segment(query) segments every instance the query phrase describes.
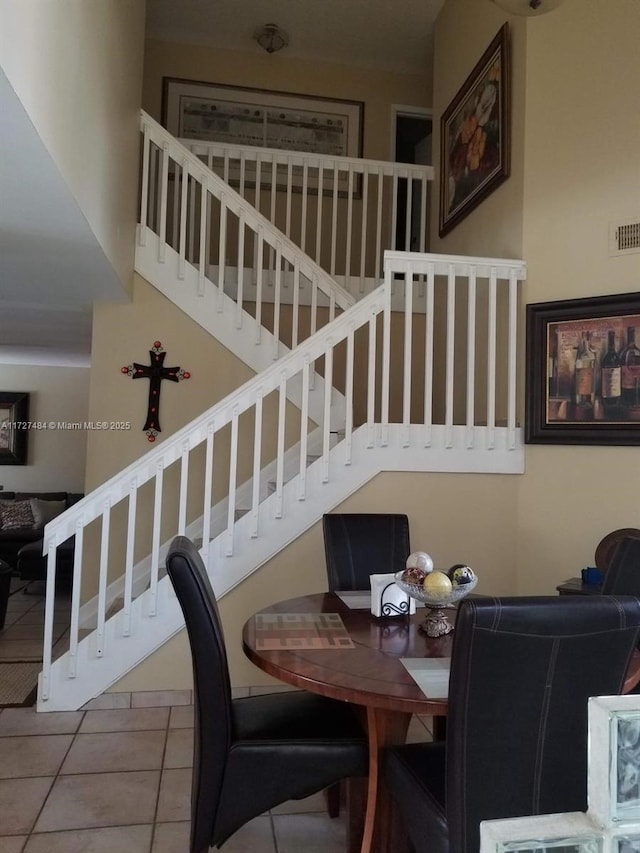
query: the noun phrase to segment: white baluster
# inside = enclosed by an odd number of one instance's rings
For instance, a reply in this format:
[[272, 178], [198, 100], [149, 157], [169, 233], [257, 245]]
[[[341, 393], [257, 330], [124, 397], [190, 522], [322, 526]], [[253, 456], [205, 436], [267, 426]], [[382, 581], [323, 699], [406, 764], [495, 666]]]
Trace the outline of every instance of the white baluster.
[[134, 555], [137, 505], [137, 483], [134, 479], [129, 487], [126, 552], [125, 557], [125, 566], [124, 589], [122, 619], [122, 636], [129, 636], [131, 632], [131, 610], [132, 600]]
[[276, 258], [275, 279], [274, 302], [273, 332], [274, 340], [274, 352], [273, 357], [275, 361], [279, 356], [280, 330], [281, 296], [282, 264], [282, 246], [279, 240], [276, 244]]
[[77, 677], [77, 653], [79, 641], [79, 617], [81, 600], [82, 568], [84, 540], [84, 518], [76, 520], [75, 528], [74, 554], [69, 636], [69, 664], [67, 673], [69, 678]]
[[223, 149], [223, 178], [226, 183], [229, 183], [230, 167], [230, 154], [228, 149]]
[[350, 165], [348, 172], [348, 189], [347, 212], [346, 252], [345, 263], [345, 288], [349, 290], [351, 274], [351, 253], [353, 209], [354, 181], [354, 175], [353, 166]]
[[201, 179], [200, 216], [199, 260], [198, 281], [198, 295], [203, 297], [205, 290], [206, 260], [206, 252], [208, 244], [207, 198], [208, 200], [207, 181], [206, 174], [202, 172]]
[[410, 445], [411, 401], [412, 355], [413, 296], [413, 272], [409, 271], [405, 273], [405, 305], [404, 328], [403, 407], [403, 436], [402, 443], [405, 448]]
[[420, 235], [419, 250], [422, 254], [426, 251], [427, 219], [427, 194], [428, 184], [426, 180], [422, 179], [420, 183], [421, 185], [420, 220]]
[[293, 282], [293, 296], [292, 319], [292, 339], [291, 348], [297, 347], [299, 336], [299, 312], [300, 290], [300, 256], [296, 254], [294, 261]]
[[345, 402], [346, 413], [345, 432], [345, 452], [344, 459], [345, 465], [350, 465], [352, 461], [353, 408], [354, 372], [354, 335], [355, 325], [351, 323], [348, 330], [347, 342]]
[[181, 171], [182, 179], [180, 203], [180, 226], [178, 251], [179, 255], [178, 266], [178, 277], [183, 280], [185, 276], [186, 254], [186, 244], [187, 210], [189, 175], [188, 164], [186, 158], [183, 158]]
[[245, 243], [245, 218], [246, 214], [244, 208], [240, 210], [238, 225], [238, 244], [237, 267], [237, 286], [236, 309], [236, 329], [242, 329], [244, 292], [244, 265]]
[[53, 638], [53, 629], [56, 579], [56, 549], [55, 540], [51, 539], [48, 543], [47, 550], [47, 564], [44, 631], [43, 644], [43, 667], [41, 681], [41, 696], [46, 701], [50, 697]]
[[389, 240], [389, 245], [392, 249], [396, 248], [397, 221], [398, 211], [398, 175], [394, 172], [392, 180], [392, 206], [391, 229]]
[[321, 265], [322, 226], [322, 214], [324, 190], [324, 169], [321, 163], [318, 169], [317, 213], [316, 232], [315, 260], [316, 264]]
[[495, 267], [491, 267], [490, 271], [489, 282], [488, 349], [488, 355], [487, 370], [488, 374], [487, 389], [487, 424], [488, 440], [487, 445], [488, 449], [495, 449], [495, 417], [496, 395], [496, 350], [497, 328], [497, 272]]
[[106, 499], [103, 506], [99, 564], [98, 593], [98, 605], [96, 635], [96, 657], [103, 657], [105, 649], [105, 633], [106, 611], [107, 606], [106, 595], [108, 572], [110, 517], [111, 504], [110, 500]]
[[434, 289], [435, 267], [433, 263], [429, 263], [427, 270], [427, 285], [425, 303], [425, 360], [424, 417], [424, 447], [430, 447], [432, 442], [433, 410], [433, 381], [434, 359]]
[[228, 496], [228, 509], [226, 545], [226, 556], [232, 556], [234, 552], [234, 536], [236, 500], [238, 448], [238, 424], [239, 410], [238, 406], [234, 406], [232, 411], [231, 430], [230, 457], [229, 489]]
[[407, 186], [405, 214], [405, 251], [411, 251], [411, 220], [412, 208], [413, 182], [409, 171], [407, 178]]
[[337, 162], [334, 164], [333, 175], [332, 200], [331, 239], [330, 273], [332, 277], [335, 277], [336, 267], [337, 230], [338, 195], [339, 173], [339, 168]]
[[256, 397], [254, 417], [254, 439], [253, 462], [252, 499], [251, 514], [251, 537], [255, 539], [258, 535], [259, 516], [261, 459], [262, 445], [262, 424], [263, 402], [263, 388], [259, 387], [256, 391]]
[[448, 270], [447, 293], [447, 320], [446, 343], [446, 391], [445, 414], [445, 445], [448, 449], [453, 446], [453, 418], [454, 388], [455, 328], [455, 265], [450, 264]]
[[301, 224], [300, 247], [303, 252], [305, 252], [306, 240], [307, 213], [308, 197], [308, 163], [306, 159], [303, 164], [302, 183], [301, 214]]
[[299, 477], [298, 500], [303, 501], [306, 497], [306, 480], [308, 445], [309, 396], [309, 357], [305, 356], [303, 365], [302, 376], [302, 394], [300, 424], [300, 462]]
[[384, 278], [383, 338], [382, 371], [381, 414], [381, 446], [388, 446], [390, 409], [390, 379], [391, 325], [391, 295], [392, 273], [390, 265], [385, 263]]
[[516, 443], [516, 379], [517, 357], [517, 330], [518, 308], [518, 284], [516, 271], [512, 268], [509, 274], [509, 300], [508, 357], [508, 388], [507, 411], [508, 445], [509, 449], [515, 449]]
[[261, 340], [262, 322], [263, 283], [264, 263], [264, 230], [262, 225], [258, 225], [257, 231], [256, 266], [256, 301], [255, 310], [256, 332], [256, 344], [260, 344]]
[[180, 486], [179, 495], [178, 528], [178, 535], [184, 536], [186, 531], [186, 523], [188, 490], [189, 468], [189, 441], [185, 439], [181, 455]]
[[161, 526], [163, 495], [163, 462], [162, 460], [157, 463], [156, 468], [154, 498], [154, 507], [152, 531], [151, 569], [149, 595], [149, 600], [148, 615], [153, 618], [157, 613], [157, 589], [159, 573], [159, 559]]
[[141, 186], [140, 213], [140, 219], [138, 227], [138, 245], [142, 247], [146, 245], [146, 232], [148, 225], [147, 219], [148, 213], [149, 189], [150, 167], [150, 128], [144, 121], [142, 125], [143, 137], [142, 150], [143, 158], [142, 163]]
[[282, 518], [283, 514], [284, 463], [285, 441], [286, 403], [286, 373], [282, 371], [279, 386], [278, 417], [277, 446], [276, 465], [276, 503], [275, 518]]
[[323, 421], [322, 425], [323, 445], [322, 457], [323, 465], [322, 482], [325, 483], [329, 482], [330, 472], [329, 453], [330, 455], [331, 402], [333, 379], [333, 338], [329, 337], [326, 342], [325, 357], [324, 398]]
[[211, 535], [211, 522], [213, 479], [214, 445], [215, 427], [213, 420], [207, 425], [206, 440], [204, 482], [203, 511], [202, 550], [202, 556], [206, 566], [208, 564]]
[[218, 260], [218, 267], [219, 271], [218, 278], [217, 310], [219, 313], [223, 312], [224, 306], [224, 291], [225, 285], [226, 263], [227, 222], [227, 210], [225, 194], [221, 192], [220, 197], [220, 224]]
[[291, 231], [291, 215], [292, 193], [292, 160], [291, 156], [287, 156], [287, 171], [286, 194], [286, 205], [285, 228], [285, 235], [290, 239]]
[[475, 369], [476, 325], [476, 302], [477, 290], [476, 267], [472, 266], [469, 273], [468, 292], [468, 303], [467, 312], [468, 316], [467, 329], [467, 362], [466, 366], [467, 386], [466, 415], [466, 446], [471, 449], [474, 445], [475, 405]]
[[162, 150], [161, 182], [160, 187], [160, 204], [158, 258], [158, 263], [164, 263], [166, 256], [166, 244], [168, 193], [168, 175], [169, 153], [169, 145], [165, 143]]
[[369, 178], [368, 168], [365, 164], [361, 177], [362, 185], [362, 215], [361, 236], [360, 259], [360, 272], [359, 291], [361, 295], [365, 292], [366, 258], [367, 231], [368, 223], [368, 200]]
[[241, 151], [240, 154], [240, 164], [239, 187], [239, 195], [243, 197], [245, 196], [245, 153]]
[[367, 406], [367, 443], [366, 445], [369, 449], [374, 447], [375, 402], [376, 380], [376, 343], [377, 311], [373, 311], [368, 324], [368, 351]]
[[381, 273], [382, 254], [381, 250], [382, 236], [382, 211], [384, 188], [384, 176], [379, 166], [376, 171], [378, 180], [377, 185], [376, 228], [376, 242], [375, 257], [374, 278], [379, 276]]

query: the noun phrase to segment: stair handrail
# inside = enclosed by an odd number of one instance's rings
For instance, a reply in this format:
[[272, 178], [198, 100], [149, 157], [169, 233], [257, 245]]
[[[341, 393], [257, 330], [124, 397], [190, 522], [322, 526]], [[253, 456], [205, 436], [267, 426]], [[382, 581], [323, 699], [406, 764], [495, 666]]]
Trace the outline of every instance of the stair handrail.
[[[345, 310], [355, 303], [355, 298], [321, 267], [302, 252], [298, 246], [275, 227], [272, 223], [219, 176], [170, 134], [148, 114], [141, 110], [140, 128], [144, 138], [143, 157], [143, 185], [141, 195], [140, 220], [138, 238], [139, 245], [144, 245], [148, 214], [149, 142], [153, 142], [163, 153], [173, 160], [217, 199], [223, 199], [225, 207], [238, 217], [242, 217], [245, 224], [257, 233], [261, 233], [265, 241], [303, 275], [310, 280], [316, 282], [319, 289], [329, 298], [330, 302]], [[168, 163], [163, 168], [161, 194], [167, 199]], [[162, 243], [167, 237], [160, 235]]]

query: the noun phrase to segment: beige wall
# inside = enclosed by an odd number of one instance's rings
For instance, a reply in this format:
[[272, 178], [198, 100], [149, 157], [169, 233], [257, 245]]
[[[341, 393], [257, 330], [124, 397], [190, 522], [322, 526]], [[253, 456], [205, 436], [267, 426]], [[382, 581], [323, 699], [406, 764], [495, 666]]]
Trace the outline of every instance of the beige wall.
[[[142, 68], [145, 0], [29, 0], [25, 2], [2, 0], [0, 7], [2, 22], [2, 60], [3, 68], [121, 281], [130, 290], [138, 183], [138, 132]], [[50, 96], [55, 84], [55, 97]]]
[[[640, 77], [640, 8], [634, 0], [621, 0], [605, 5], [596, 0], [566, 0], [558, 11], [532, 20], [511, 19], [513, 73], [513, 135], [511, 177], [436, 246], [443, 251], [524, 257], [529, 267], [524, 301], [533, 302], [639, 290], [640, 254], [612, 259], [608, 254], [608, 223], [626, 215], [640, 216], [640, 89], [636, 84]], [[514, 566], [518, 593], [552, 593], [556, 584], [593, 562], [596, 543], [612, 529], [638, 525], [636, 489], [640, 466], [636, 448], [539, 446], [527, 447], [526, 474], [518, 479], [517, 499], [504, 518], [505, 528], [516, 530], [517, 556]], [[438, 24], [434, 89], [435, 117], [443, 110], [506, 17], [489, 3], [475, 0], [448, 0]], [[461, 59], [458, 46], [470, 55]], [[486, 501], [494, 500], [488, 489]]]
[[[528, 263], [527, 301], [534, 302], [640, 290], [640, 253], [611, 259], [608, 253], [609, 223], [628, 216], [640, 217], [640, 4], [631, 0], [603, 4], [595, 0], [567, 0], [556, 12], [529, 23], [527, 39], [527, 104], [524, 161], [524, 255]], [[593, 562], [595, 545], [613, 529], [638, 526], [637, 484], [640, 476], [640, 456], [637, 448], [530, 446], [527, 452], [527, 471], [519, 492], [518, 523], [518, 587], [522, 593], [539, 587], [541, 581], [548, 588]]]
[[89, 369], [78, 367], [21, 366], [22, 365], [0, 365], [0, 388], [4, 391], [21, 391], [29, 393], [29, 420], [37, 422], [55, 422], [56, 429], [31, 429], [27, 434], [27, 462], [26, 466], [4, 465], [0, 467], [0, 483], [5, 490], [36, 491], [69, 491], [80, 492], [84, 490], [84, 477], [87, 431], [57, 429], [58, 422], [84, 423], [88, 418]]
[[163, 76], [335, 98], [364, 101], [364, 157], [376, 159], [389, 159], [391, 142], [391, 104], [422, 107], [430, 107], [432, 84], [430, 67], [421, 75], [410, 75], [304, 60], [282, 56], [213, 49], [198, 45], [187, 45], [148, 40], [146, 44], [143, 95], [143, 106], [155, 119], [160, 120]]
[[158, 339], [167, 353], [166, 365], [177, 365], [190, 372], [191, 378], [178, 383], [162, 382], [159, 416], [162, 429], [158, 444], [252, 376], [252, 371], [142, 278], [136, 274], [132, 303], [125, 305], [106, 303], [96, 305], [94, 312], [89, 410], [92, 420], [131, 422], [132, 429], [96, 433], [88, 436], [86, 488], [94, 488], [152, 448], [142, 430], [146, 415], [149, 385], [147, 380], [133, 380], [121, 373], [121, 368], [134, 362], [149, 364], [149, 350]]

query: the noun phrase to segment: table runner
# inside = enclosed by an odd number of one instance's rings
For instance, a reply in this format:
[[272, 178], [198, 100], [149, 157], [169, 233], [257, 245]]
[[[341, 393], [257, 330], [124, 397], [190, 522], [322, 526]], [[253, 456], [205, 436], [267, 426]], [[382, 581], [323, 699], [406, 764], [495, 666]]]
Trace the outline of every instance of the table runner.
[[318, 614], [274, 613], [272, 614], [256, 614], [255, 622], [256, 649], [260, 651], [306, 649], [337, 649], [354, 648], [354, 644], [346, 630], [339, 614], [325, 613]]

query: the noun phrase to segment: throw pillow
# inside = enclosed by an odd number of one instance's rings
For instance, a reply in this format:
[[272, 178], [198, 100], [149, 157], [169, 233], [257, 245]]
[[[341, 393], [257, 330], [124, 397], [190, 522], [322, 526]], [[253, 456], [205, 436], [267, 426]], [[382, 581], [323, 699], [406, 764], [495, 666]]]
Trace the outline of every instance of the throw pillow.
[[31, 507], [30, 500], [25, 501], [3, 502], [0, 505], [0, 516], [1, 526], [3, 530], [32, 528], [34, 523], [34, 518]]
[[34, 498], [30, 498], [30, 505], [34, 521], [33, 526], [35, 528], [42, 527], [54, 518], [66, 510], [66, 503], [64, 500], [58, 501], [45, 500]]

